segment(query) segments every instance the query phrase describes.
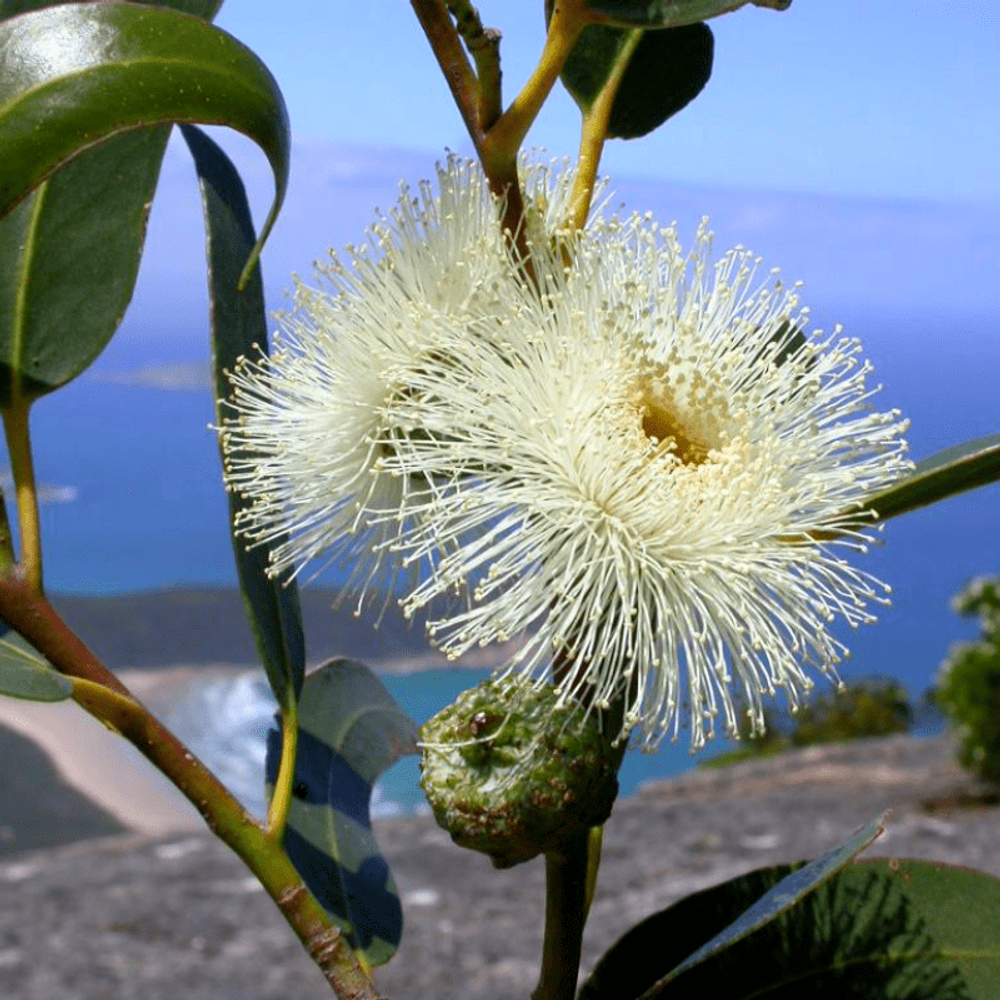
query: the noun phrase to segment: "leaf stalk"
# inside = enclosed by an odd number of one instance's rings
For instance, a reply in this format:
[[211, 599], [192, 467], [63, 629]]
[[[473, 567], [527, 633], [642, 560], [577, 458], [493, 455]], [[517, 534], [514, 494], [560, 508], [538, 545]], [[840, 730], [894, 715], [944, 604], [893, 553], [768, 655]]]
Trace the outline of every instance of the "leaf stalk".
[[14, 481], [18, 516], [20, 549], [20, 563], [22, 579], [32, 593], [38, 595], [42, 594], [42, 549], [37, 490], [29, 429], [30, 402], [19, 393], [15, 393], [10, 403], [3, 411], [4, 427]]
[[583, 229], [589, 214], [598, 172], [615, 98], [624, 75], [643, 34], [640, 29], [628, 32], [620, 47], [615, 63], [597, 97], [583, 116], [577, 168], [570, 199], [567, 224], [571, 230]]
[[267, 829], [269, 838], [277, 845], [283, 845], [293, 790], [297, 749], [298, 721], [298, 698], [287, 698], [287, 703], [281, 711], [282, 747], [280, 764], [268, 810]]

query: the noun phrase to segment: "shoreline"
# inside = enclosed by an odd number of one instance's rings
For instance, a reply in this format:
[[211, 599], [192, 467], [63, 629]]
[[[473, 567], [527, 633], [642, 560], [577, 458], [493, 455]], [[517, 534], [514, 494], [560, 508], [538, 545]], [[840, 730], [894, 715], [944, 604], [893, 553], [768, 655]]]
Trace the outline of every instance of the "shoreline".
[[[43, 703], [0, 696], [0, 726], [28, 739], [46, 755], [61, 780], [131, 832], [153, 836], [202, 831], [205, 821], [182, 793], [129, 743], [71, 701]], [[189, 663], [116, 670], [115, 674], [136, 697], [161, 719], [165, 719], [190, 685], [263, 671], [258, 663], [202, 663]], [[447, 662], [441, 655], [434, 653], [400, 657], [369, 664], [376, 675], [415, 675], [440, 669], [488, 669], [490, 658], [482, 656], [461, 667]]]

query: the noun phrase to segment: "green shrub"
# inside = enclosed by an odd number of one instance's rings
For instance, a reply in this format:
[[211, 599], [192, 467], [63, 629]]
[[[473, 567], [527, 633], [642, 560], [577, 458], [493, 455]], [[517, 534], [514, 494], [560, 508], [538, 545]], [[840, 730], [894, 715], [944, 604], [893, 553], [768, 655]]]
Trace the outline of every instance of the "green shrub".
[[962, 766], [993, 782], [1000, 783], [1000, 577], [975, 579], [953, 599], [953, 608], [964, 617], [978, 616], [981, 633], [979, 641], [954, 644], [939, 672], [936, 699], [949, 721], [956, 730], [959, 738], [959, 760]]
[[807, 703], [792, 717], [789, 741], [792, 746], [802, 746], [907, 732], [911, 726], [913, 714], [906, 689], [893, 678], [869, 678], [849, 685], [835, 692], [818, 696]]
[[706, 761], [711, 767], [753, 757], [766, 756], [792, 748], [902, 732], [907, 732], [911, 726], [913, 714], [906, 689], [896, 679], [873, 677], [853, 682], [835, 691], [815, 697], [791, 716], [765, 709], [765, 731], [762, 736], [750, 738], [744, 733], [742, 746]]

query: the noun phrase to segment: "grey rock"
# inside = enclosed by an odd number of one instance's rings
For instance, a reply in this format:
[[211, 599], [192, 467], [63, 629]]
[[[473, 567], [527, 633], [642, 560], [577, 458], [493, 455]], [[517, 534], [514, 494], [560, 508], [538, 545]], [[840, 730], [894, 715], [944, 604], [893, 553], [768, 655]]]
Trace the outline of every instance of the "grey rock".
[[[34, 1000], [316, 1000], [332, 994], [269, 899], [231, 851], [207, 835], [153, 839], [112, 837], [18, 855], [0, 864], [0, 996]], [[639, 795], [618, 802], [607, 825], [600, 883], [585, 938], [584, 967], [590, 968], [610, 944], [640, 919], [688, 894], [759, 867], [811, 857], [843, 841], [855, 829], [891, 808], [887, 830], [867, 854], [935, 859], [1000, 874], [1000, 812], [992, 807], [946, 809], [954, 791], [969, 791], [969, 780], [953, 763], [949, 738], [918, 739], [905, 736], [808, 749], [715, 770], [700, 770], [643, 788]], [[378, 821], [376, 831], [400, 888], [407, 922], [400, 953], [376, 977], [390, 1000], [525, 1000], [534, 986], [541, 947], [544, 866], [540, 859], [508, 871], [495, 871], [485, 857], [455, 847], [429, 816]], [[937, 798], [946, 807], [929, 813], [924, 802]]]

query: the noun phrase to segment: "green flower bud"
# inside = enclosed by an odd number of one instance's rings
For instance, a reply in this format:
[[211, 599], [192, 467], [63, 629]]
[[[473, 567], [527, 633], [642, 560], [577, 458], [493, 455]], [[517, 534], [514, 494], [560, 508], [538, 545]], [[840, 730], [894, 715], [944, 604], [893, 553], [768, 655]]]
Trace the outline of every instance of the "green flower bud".
[[497, 868], [506, 868], [559, 849], [566, 839], [607, 820], [618, 792], [617, 772], [622, 748], [613, 748], [593, 718], [582, 719], [572, 706], [559, 706], [555, 689], [550, 685], [487, 681], [463, 693], [423, 726], [422, 785], [437, 820], [458, 845], [488, 853]]

